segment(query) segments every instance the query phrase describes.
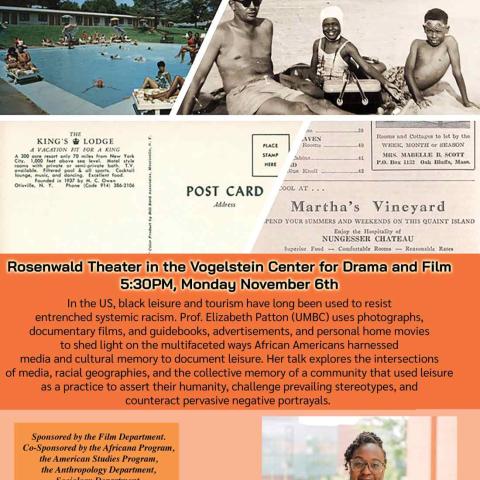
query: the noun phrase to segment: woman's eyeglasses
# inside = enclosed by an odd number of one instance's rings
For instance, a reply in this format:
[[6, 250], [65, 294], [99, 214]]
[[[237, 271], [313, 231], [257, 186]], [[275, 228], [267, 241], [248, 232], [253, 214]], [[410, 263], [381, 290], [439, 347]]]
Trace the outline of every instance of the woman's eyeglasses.
[[379, 461], [375, 460], [369, 463], [363, 460], [359, 459], [354, 459], [350, 461], [350, 466], [353, 471], [360, 472], [364, 470], [367, 466], [372, 473], [377, 474], [383, 472], [385, 469], [385, 464]]

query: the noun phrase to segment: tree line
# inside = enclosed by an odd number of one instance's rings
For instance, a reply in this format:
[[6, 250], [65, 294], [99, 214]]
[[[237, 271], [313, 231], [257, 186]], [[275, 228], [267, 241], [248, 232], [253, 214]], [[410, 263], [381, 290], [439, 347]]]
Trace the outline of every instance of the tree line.
[[175, 23], [182, 22], [194, 23], [211, 20], [220, 4], [221, 0], [135, 0], [132, 6], [122, 3], [117, 4], [116, 0], [87, 0], [81, 5], [71, 0], [34, 0], [30, 3], [20, 0], [2, 0], [2, 5], [6, 6], [29, 7], [33, 5], [38, 5], [45, 8], [61, 10], [137, 15], [142, 16], [151, 16], [157, 19], [157, 24], [161, 22], [170, 21]]

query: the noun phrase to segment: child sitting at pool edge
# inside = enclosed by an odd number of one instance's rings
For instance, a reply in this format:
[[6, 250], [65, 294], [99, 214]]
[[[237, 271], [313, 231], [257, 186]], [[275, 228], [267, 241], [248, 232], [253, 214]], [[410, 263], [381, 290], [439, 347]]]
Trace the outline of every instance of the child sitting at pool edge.
[[439, 84], [451, 64], [453, 74], [461, 95], [461, 102], [466, 107], [477, 106], [468, 99], [467, 92], [460, 65], [460, 56], [457, 41], [453, 36], [447, 35], [449, 31], [448, 20], [448, 14], [441, 9], [435, 8], [426, 12], [423, 26], [427, 39], [416, 39], [412, 42], [406, 62], [405, 67], [394, 67], [385, 73], [385, 77], [396, 84], [402, 91], [401, 105], [405, 105], [412, 96], [419, 107], [427, 107], [432, 103], [424, 97], [446, 90], [457, 99], [459, 99], [449, 84]]

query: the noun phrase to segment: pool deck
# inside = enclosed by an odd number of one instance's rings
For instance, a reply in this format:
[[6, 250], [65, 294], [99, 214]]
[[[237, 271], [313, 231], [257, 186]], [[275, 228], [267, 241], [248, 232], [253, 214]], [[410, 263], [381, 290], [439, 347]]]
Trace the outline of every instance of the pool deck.
[[[5, 88], [5, 92], [8, 97], [4, 98], [3, 89], [0, 93], [0, 114], [22, 114], [20, 110], [26, 109], [25, 114], [77, 115], [136, 115], [133, 106], [133, 99], [127, 98], [106, 108], [102, 108], [80, 98], [44, 80], [23, 84], [14, 84], [7, 75], [6, 70], [0, 68], [0, 81], [2, 80], [0, 87]], [[25, 100], [29, 100], [31, 110], [27, 109]]]
[[44, 115], [47, 114], [24, 95], [18, 91], [8, 83], [2, 79], [0, 79], [0, 115], [4, 114], [19, 115]]

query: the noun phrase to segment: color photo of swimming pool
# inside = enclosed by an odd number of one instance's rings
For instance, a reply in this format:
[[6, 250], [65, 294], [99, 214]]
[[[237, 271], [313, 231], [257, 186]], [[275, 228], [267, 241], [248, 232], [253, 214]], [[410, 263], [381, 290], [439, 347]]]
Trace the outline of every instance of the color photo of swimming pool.
[[[175, 57], [181, 45], [171, 44], [141, 44], [135, 45], [122, 43], [105, 46], [94, 45], [78, 46], [70, 50], [62, 47], [50, 48], [33, 48], [29, 49], [34, 64], [38, 67], [43, 78], [48, 82], [102, 108], [106, 108], [131, 96], [134, 88], [140, 88], [145, 77], [155, 78], [158, 70], [157, 62], [163, 59], [173, 80], [175, 75], [186, 76], [189, 69], [189, 59], [187, 55], [183, 64]], [[95, 80], [103, 80], [104, 88], [95, 87]], [[73, 114], [76, 112], [64, 112]]]

